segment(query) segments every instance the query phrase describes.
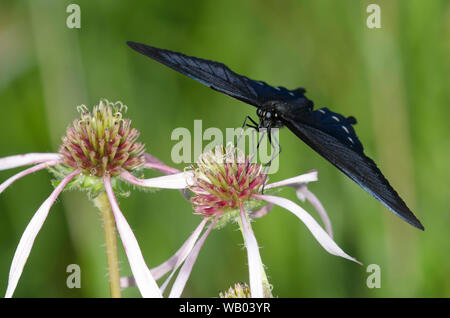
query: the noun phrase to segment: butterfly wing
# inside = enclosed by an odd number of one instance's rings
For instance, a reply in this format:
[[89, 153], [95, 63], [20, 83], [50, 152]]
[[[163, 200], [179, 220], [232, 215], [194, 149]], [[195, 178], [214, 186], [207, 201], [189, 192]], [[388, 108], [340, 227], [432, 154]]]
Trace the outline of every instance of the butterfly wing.
[[323, 157], [335, 166], [370, 194], [396, 214], [407, 222], [416, 227], [423, 230], [424, 228], [390, 184], [376, 165], [375, 162], [364, 154], [362, 145], [356, 135], [351, 125], [355, 121], [338, 114], [334, 113], [325, 108], [322, 108], [311, 112], [302, 116], [294, 117], [284, 114], [283, 119], [286, 126], [308, 145]]
[[163, 49], [152, 47], [147, 45], [129, 41], [127, 43], [132, 49], [193, 79], [215, 90], [242, 101], [257, 107], [261, 106], [264, 102], [273, 100], [286, 101], [290, 101], [303, 96], [305, 90], [301, 88], [292, 91], [282, 87], [273, 87], [262, 81], [256, 81], [235, 73], [222, 63], [189, 56], [184, 54]]
[[364, 154], [362, 145], [351, 126], [354, 120], [332, 112], [325, 108], [303, 113], [303, 109], [312, 108], [312, 103], [304, 97], [305, 89], [301, 88], [290, 90], [283, 87], [274, 87], [262, 81], [256, 81], [235, 73], [222, 63], [189, 56], [184, 54], [133, 42], [126, 42], [129, 46], [138, 52], [159, 62], [215, 90], [254, 106], [259, 107], [268, 101], [291, 102], [303, 98], [303, 101], [308, 101], [308, 107], [302, 109], [300, 113], [288, 112], [281, 115], [286, 126], [307, 144], [378, 200], [399, 216], [409, 223], [423, 230], [423, 227], [389, 183], [373, 161]]

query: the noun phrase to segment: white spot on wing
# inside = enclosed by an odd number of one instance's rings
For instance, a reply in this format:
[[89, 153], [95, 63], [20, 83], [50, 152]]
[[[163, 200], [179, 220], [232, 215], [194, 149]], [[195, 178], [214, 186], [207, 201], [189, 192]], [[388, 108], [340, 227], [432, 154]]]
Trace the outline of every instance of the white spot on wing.
[[318, 109], [318, 111], [324, 114], [326, 114], [326, 112], [324, 110], [320, 109]]
[[273, 87], [277, 90], [280, 91], [280, 88], [278, 87]]
[[289, 95], [294, 96], [294, 93], [293, 92], [289, 92]]
[[339, 118], [333, 115], [332, 118], [338, 122], [340, 121]]
[[345, 130], [345, 131], [348, 135], [349, 134], [349, 130], [344, 126], [341, 127]]
[[353, 139], [351, 137], [347, 137], [352, 144], [354, 143]]

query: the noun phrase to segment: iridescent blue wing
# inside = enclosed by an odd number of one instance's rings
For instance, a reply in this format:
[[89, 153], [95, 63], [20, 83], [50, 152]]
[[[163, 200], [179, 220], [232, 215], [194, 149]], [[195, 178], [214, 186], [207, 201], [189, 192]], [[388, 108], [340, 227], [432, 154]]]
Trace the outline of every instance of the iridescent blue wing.
[[289, 90], [283, 87], [273, 87], [262, 81], [256, 81], [235, 73], [222, 63], [189, 56], [184, 54], [129, 41], [127, 44], [136, 51], [185, 75], [215, 90], [257, 107], [261, 106], [264, 102], [274, 100], [289, 102], [298, 98], [303, 97], [305, 90], [301, 88], [293, 90]]
[[390, 184], [376, 165], [375, 162], [364, 154], [363, 147], [355, 133], [352, 126], [357, 121], [352, 117], [346, 118], [339, 114], [332, 112], [325, 108], [323, 108], [308, 113], [304, 113], [300, 116], [292, 116], [292, 114], [282, 114], [283, 121], [285, 125], [309, 146], [331, 163], [365, 190], [396, 214], [407, 222], [416, 227], [423, 230], [424, 228], [420, 222], [414, 215]]

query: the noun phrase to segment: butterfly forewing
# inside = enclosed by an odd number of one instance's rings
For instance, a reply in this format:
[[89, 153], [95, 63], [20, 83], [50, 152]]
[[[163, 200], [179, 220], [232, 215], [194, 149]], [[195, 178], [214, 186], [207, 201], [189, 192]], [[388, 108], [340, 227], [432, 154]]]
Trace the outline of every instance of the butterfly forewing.
[[248, 85], [244, 77], [237, 74], [232, 71], [222, 63], [215, 62], [189, 56], [179, 53], [153, 47], [133, 42], [126, 42], [129, 46], [138, 52], [151, 58], [185, 75], [190, 77], [211, 88], [235, 98], [255, 106], [259, 104], [257, 93], [252, 87]]
[[283, 87], [273, 87], [262, 81], [253, 80], [232, 71], [228, 67], [221, 63], [190, 56], [180, 53], [153, 47], [143, 44], [132, 42], [126, 42], [129, 46], [138, 52], [159, 62], [213, 89], [237, 99], [258, 107], [268, 101], [275, 100], [290, 101], [303, 96], [304, 90], [301, 88], [291, 91]]

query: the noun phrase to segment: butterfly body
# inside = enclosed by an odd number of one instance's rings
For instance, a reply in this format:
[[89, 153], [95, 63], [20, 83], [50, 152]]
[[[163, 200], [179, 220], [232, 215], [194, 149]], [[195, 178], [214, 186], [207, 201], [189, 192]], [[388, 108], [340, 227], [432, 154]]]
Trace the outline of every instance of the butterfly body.
[[252, 80], [245, 76], [237, 74], [221, 63], [190, 56], [184, 54], [133, 42], [126, 42], [129, 46], [138, 52], [155, 60], [213, 89], [251, 105], [257, 107], [257, 114], [259, 122], [256, 128], [267, 128], [270, 138], [270, 129], [285, 126], [310, 147], [397, 215], [407, 222], [416, 227], [423, 230], [423, 226], [383, 175], [372, 159], [365, 155], [363, 147], [353, 128], [356, 123], [355, 117], [345, 117], [326, 108], [314, 109], [314, 103], [306, 97], [304, 88], [290, 90], [280, 86], [276, 87], [261, 81]]

